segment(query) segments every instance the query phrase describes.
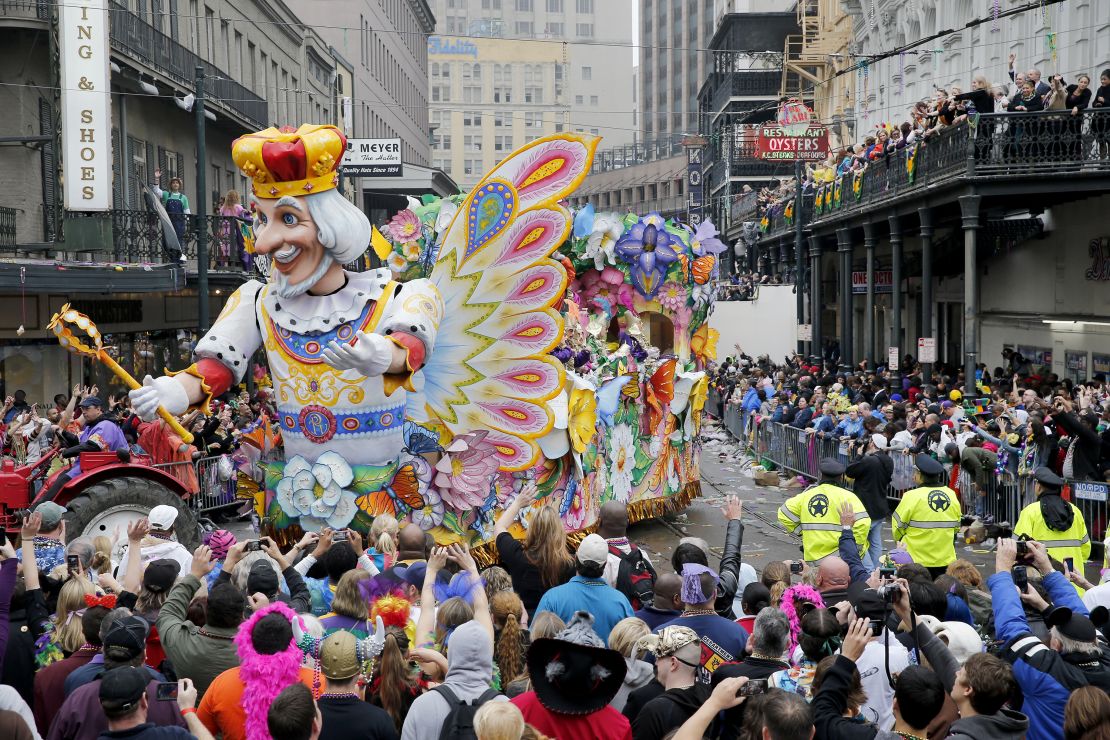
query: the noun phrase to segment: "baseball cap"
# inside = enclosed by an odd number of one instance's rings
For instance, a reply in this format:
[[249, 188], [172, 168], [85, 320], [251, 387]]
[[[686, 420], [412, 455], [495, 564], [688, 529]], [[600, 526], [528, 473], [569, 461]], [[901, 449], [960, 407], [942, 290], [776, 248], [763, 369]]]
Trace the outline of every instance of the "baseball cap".
[[103, 639], [103, 646], [106, 652], [109, 648], [118, 647], [129, 651], [133, 657], [142, 652], [145, 647], [149, 631], [149, 624], [144, 618], [133, 615], [116, 621]]
[[145, 669], [129, 666], [121, 666], [104, 672], [101, 677], [99, 687], [99, 699], [104, 710], [112, 714], [126, 714], [138, 706], [150, 680], [150, 676]]
[[260, 559], [252, 563], [247, 578], [247, 594], [261, 593], [269, 597], [275, 595], [279, 588], [279, 580], [275, 569], [267, 559]]
[[143, 573], [142, 582], [143, 588], [153, 593], [162, 593], [167, 591], [172, 587], [180, 572], [181, 566], [177, 560], [162, 558], [150, 562]]
[[101, 399], [95, 396], [88, 396], [79, 403], [80, 408], [99, 407], [103, 407], [103, 403]]
[[877, 449], [888, 449], [888, 441], [885, 435], [876, 433], [871, 435], [871, 440], [874, 445]]
[[148, 520], [150, 525], [153, 529], [164, 530], [168, 530], [172, 528], [178, 515], [178, 511], [175, 507], [163, 504], [153, 507], [148, 514]]
[[360, 667], [357, 655], [357, 639], [351, 632], [340, 630], [326, 637], [322, 642], [320, 648], [320, 660], [321, 672], [330, 680], [345, 680], [351, 678], [359, 673]]
[[604, 565], [607, 561], [608, 557], [608, 546], [604, 539], [597, 534], [593, 533], [584, 538], [577, 548], [576, 555], [578, 560], [583, 563], [587, 562]]
[[46, 501], [35, 507], [34, 512], [41, 515], [41, 531], [52, 531], [58, 527], [64, 514], [69, 510], [52, 501]]

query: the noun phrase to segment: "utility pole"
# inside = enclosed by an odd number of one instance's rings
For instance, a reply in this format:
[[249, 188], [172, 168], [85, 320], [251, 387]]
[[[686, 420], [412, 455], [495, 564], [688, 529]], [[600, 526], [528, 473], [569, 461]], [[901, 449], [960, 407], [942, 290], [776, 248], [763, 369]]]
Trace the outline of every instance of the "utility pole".
[[197, 193], [194, 213], [197, 225], [198, 299], [198, 335], [202, 335], [208, 330], [210, 321], [208, 275], [208, 252], [206, 180], [206, 126], [204, 85], [205, 71], [203, 66], [198, 65], [195, 69], [195, 99], [194, 108], [196, 124], [197, 164]]
[[[795, 175], [796, 185], [794, 206], [795, 214], [795, 231], [794, 238], [795, 260], [795, 286], [797, 322], [803, 324], [805, 303], [803, 293], [802, 278], [805, 263], [804, 259], [803, 216], [802, 198], [803, 188], [802, 182], [803, 164], [801, 160], [796, 160], [795, 165]], [[797, 343], [797, 353], [804, 355], [805, 349], [803, 340], [799, 339]], [[812, 324], [816, 322], [811, 314], [810, 320], [812, 332]]]

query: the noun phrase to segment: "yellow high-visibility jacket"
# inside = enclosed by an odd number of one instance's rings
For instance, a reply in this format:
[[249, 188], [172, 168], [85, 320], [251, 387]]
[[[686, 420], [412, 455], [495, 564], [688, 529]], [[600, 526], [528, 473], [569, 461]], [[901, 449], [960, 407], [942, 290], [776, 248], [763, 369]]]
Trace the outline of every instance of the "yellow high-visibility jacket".
[[1024, 535], [1045, 545], [1049, 556], [1062, 563], [1065, 558], [1073, 558], [1076, 571], [1082, 572], [1084, 564], [1090, 556], [1091, 544], [1086, 524], [1082, 513], [1074, 504], [1068, 503], [1073, 511], [1074, 517], [1070, 528], [1064, 532], [1050, 529], [1044, 518], [1039, 501], [1028, 505], [1021, 511], [1013, 531], [1015, 538]]
[[838, 512], [842, 502], [849, 501], [855, 514], [853, 529], [854, 538], [862, 553], [866, 547], [871, 520], [859, 498], [852, 492], [830, 483], [821, 483], [813, 486], [787, 500], [778, 510], [778, 519], [789, 532], [801, 530], [803, 545], [803, 558], [808, 561], [815, 561], [837, 552], [842, 527]]
[[959, 527], [962, 514], [959, 500], [954, 491], [946, 486], [926, 486], [907, 491], [892, 516], [894, 539], [903, 544], [915, 563], [928, 567], [943, 567], [956, 560], [954, 537]]

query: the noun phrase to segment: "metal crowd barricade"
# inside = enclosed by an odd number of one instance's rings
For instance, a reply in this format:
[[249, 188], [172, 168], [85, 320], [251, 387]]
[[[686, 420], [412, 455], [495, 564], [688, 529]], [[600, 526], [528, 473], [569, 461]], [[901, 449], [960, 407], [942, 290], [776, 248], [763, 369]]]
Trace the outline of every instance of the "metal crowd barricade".
[[197, 477], [200, 482], [200, 492], [190, 500], [192, 508], [198, 512], [206, 512], [239, 505], [241, 501], [237, 494], [237, 475], [233, 465], [224, 464], [231, 471], [227, 476], [221, 469], [220, 460], [227, 456], [217, 456], [199, 459], [196, 463]]

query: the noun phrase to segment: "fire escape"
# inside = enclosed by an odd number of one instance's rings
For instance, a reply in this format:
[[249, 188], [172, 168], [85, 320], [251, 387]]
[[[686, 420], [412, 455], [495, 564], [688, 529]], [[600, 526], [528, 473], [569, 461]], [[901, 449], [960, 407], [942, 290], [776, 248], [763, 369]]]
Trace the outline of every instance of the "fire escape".
[[826, 122], [841, 119], [844, 95], [835, 95], [836, 85], [825, 84], [848, 62], [847, 54], [851, 41], [851, 23], [847, 21], [840, 0], [798, 0], [796, 7], [797, 22], [801, 33], [786, 36], [782, 72], [781, 95], [802, 99], [815, 110], [819, 119]]

